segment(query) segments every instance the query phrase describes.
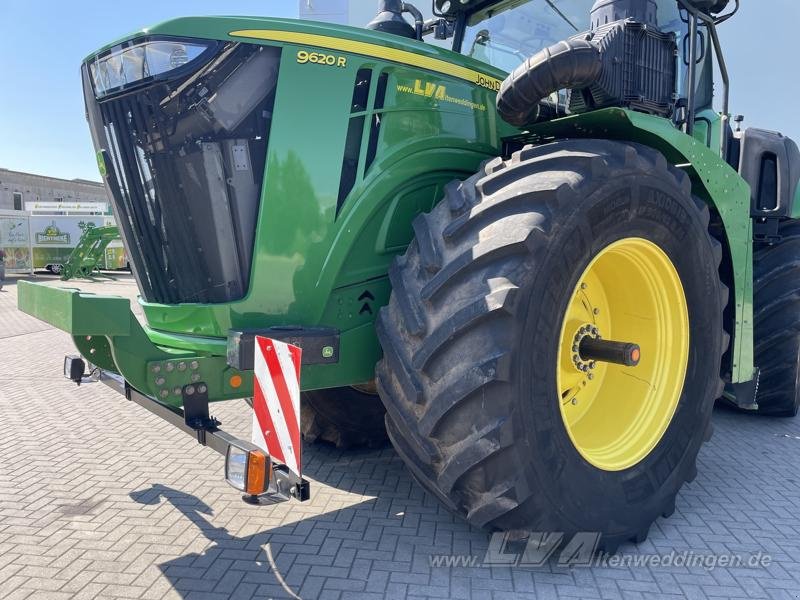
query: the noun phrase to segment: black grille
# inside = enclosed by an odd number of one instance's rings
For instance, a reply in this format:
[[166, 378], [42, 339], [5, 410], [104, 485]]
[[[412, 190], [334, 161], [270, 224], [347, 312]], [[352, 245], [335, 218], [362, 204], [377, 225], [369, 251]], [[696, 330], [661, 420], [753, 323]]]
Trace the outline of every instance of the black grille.
[[241, 299], [248, 289], [255, 233], [280, 56], [279, 48], [230, 42], [188, 73], [182, 68], [180, 79], [159, 81], [145, 87], [96, 101], [84, 66], [84, 85], [90, 124], [96, 146], [105, 157], [107, 172], [106, 181], [141, 293], [147, 301], [168, 304], [192, 302], [217, 303]]

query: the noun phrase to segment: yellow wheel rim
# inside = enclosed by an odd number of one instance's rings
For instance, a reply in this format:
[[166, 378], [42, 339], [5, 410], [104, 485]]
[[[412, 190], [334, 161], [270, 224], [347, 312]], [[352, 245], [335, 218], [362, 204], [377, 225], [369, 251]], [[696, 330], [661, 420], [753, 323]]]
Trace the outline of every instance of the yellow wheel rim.
[[[578, 452], [595, 467], [608, 471], [619, 471], [635, 465], [647, 456], [662, 438], [676, 410], [684, 384], [689, 353], [689, 328], [687, 303], [678, 273], [667, 255], [656, 244], [641, 238], [624, 238], [601, 250], [585, 270], [574, 289], [562, 323], [558, 353], [557, 383], [562, 417], [570, 438]], [[632, 367], [608, 362], [585, 360], [580, 353], [580, 341], [588, 335], [608, 340], [636, 343], [640, 349], [639, 364]]]

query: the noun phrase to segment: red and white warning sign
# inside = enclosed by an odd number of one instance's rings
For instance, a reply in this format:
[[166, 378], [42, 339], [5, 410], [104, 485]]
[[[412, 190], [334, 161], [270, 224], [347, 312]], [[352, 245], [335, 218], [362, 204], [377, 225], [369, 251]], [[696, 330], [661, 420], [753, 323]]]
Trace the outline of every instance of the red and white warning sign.
[[276, 461], [285, 464], [296, 476], [301, 476], [300, 391], [301, 348], [265, 337], [255, 336], [254, 369], [253, 427], [252, 442], [264, 450]]

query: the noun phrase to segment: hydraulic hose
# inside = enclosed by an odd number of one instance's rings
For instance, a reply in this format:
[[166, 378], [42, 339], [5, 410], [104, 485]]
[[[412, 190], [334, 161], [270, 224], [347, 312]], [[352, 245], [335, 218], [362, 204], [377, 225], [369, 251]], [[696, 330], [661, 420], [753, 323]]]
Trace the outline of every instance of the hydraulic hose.
[[578, 89], [588, 87], [599, 79], [603, 70], [600, 49], [589, 41], [580, 39], [566, 40], [544, 49], [529, 58], [512, 72], [503, 82], [497, 97], [496, 104], [499, 115], [509, 124], [519, 127], [523, 127], [532, 123], [537, 117], [539, 103], [552, 94], [562, 89]]

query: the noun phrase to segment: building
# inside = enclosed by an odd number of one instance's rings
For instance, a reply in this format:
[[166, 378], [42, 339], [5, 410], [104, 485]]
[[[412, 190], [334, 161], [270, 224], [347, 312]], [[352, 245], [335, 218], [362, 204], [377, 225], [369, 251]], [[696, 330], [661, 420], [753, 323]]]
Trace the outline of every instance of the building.
[[102, 208], [99, 212], [110, 214], [110, 204], [103, 184], [86, 180], [78, 179], [69, 180], [21, 172], [0, 168], [0, 210], [29, 211], [37, 212], [46, 211], [53, 215], [70, 210], [58, 210], [61, 203], [65, 206], [77, 210], [81, 204], [95, 203], [102, 204]]

